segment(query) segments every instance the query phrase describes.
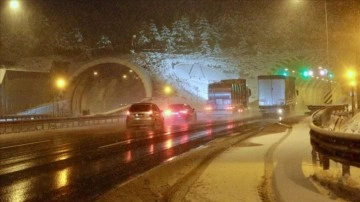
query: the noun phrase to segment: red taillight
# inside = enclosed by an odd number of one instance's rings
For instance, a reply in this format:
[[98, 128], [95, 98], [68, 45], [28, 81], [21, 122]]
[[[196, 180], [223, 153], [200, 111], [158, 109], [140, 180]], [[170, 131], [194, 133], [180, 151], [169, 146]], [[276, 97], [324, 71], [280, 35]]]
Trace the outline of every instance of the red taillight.
[[188, 110], [181, 110], [180, 113], [185, 114], [189, 113], [188, 112]]
[[212, 111], [214, 109], [210, 106], [206, 106], [205, 109], [207, 111]]
[[233, 110], [233, 106], [228, 106], [227, 105], [226, 110]]

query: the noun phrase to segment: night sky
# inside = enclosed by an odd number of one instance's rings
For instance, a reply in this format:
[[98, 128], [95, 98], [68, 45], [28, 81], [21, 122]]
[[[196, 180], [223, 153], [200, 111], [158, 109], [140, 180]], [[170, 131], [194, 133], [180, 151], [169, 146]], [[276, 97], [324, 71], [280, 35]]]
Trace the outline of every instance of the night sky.
[[[48, 33], [70, 32], [75, 29], [79, 29], [85, 38], [95, 44], [102, 35], [109, 36], [113, 44], [117, 44], [123, 46], [130, 44], [132, 35], [138, 33], [141, 28], [141, 24], [153, 20], [159, 28], [164, 25], [170, 28], [173, 22], [183, 16], [187, 16], [191, 21], [195, 21], [199, 16], [205, 16], [210, 23], [221, 23], [225, 22], [235, 14], [240, 14], [245, 18], [259, 20], [250, 26], [258, 26], [259, 30], [263, 29], [272, 30], [274, 34], [282, 34], [284, 38], [288, 39], [296, 32], [300, 32], [309, 33], [315, 31], [325, 33], [324, 1], [320, 0], [253, 0], [249, 1], [229, 0], [22, 0], [23, 15], [28, 18], [35, 37], [43, 37]], [[330, 33], [337, 36], [352, 33], [357, 29], [356, 22], [360, 22], [354, 16], [359, 17], [359, 1], [355, 0], [327, 0], [328, 18], [328, 25]], [[37, 25], [42, 24], [49, 24], [46, 31], [42, 26]], [[1, 6], [5, 11], [5, 1], [3, 0]], [[315, 21], [319, 25], [314, 25]], [[263, 18], [264, 22], [260, 22]], [[243, 26], [241, 24], [236, 27]]]
[[174, 20], [184, 15], [194, 17], [204, 14], [210, 19], [217, 16], [223, 10], [225, 5], [222, 1], [200, 0], [130, 0], [54, 0], [31, 0], [26, 2], [27, 6], [31, 6], [37, 13], [41, 13], [49, 19], [56, 26], [64, 29], [78, 27], [94, 35], [108, 32], [117, 31], [118, 34], [129, 33], [130, 35], [135, 32], [142, 22], [152, 19], [158, 24], [171, 26]]

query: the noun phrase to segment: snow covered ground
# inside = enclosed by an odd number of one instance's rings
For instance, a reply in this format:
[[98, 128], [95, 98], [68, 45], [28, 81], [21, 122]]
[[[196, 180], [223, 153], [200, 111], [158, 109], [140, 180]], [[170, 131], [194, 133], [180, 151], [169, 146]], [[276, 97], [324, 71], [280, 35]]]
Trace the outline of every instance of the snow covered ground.
[[345, 123], [344, 123], [340, 129], [340, 131], [347, 133], [355, 133], [360, 135], [360, 113], [358, 113], [354, 115], [354, 117], [346, 119]]
[[[167, 162], [123, 184], [119, 185], [100, 197], [96, 201], [192, 201], [196, 202], [221, 201], [247, 201], [251, 202], [262, 201], [283, 201], [287, 202], [298, 201], [310, 202], [327, 201], [360, 201], [359, 189], [360, 175], [360, 169], [351, 167], [351, 176], [341, 176], [341, 165], [331, 161], [331, 170], [323, 171], [319, 166], [313, 165], [311, 157], [311, 147], [308, 133], [310, 117], [307, 117], [291, 128], [275, 123], [271, 126], [266, 128], [257, 136], [244, 140], [245, 136], [236, 136], [214, 140], [204, 147], [191, 151]], [[338, 188], [338, 192], [328, 190], [326, 186]], [[339, 197], [339, 196], [348, 198], [346, 200]], [[343, 191], [345, 188], [348, 192]]]

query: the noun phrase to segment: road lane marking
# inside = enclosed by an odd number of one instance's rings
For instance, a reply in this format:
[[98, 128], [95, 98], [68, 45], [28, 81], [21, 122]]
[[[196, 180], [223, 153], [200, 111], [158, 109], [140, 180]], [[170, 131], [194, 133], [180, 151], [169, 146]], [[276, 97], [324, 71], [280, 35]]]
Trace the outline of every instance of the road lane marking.
[[22, 144], [15, 145], [2, 147], [0, 149], [1, 150], [13, 148], [19, 147], [32, 145], [37, 144], [46, 143], [44, 142], [49, 142], [52, 140], [45, 140], [43, 141], [33, 142]]
[[127, 144], [132, 142], [132, 140], [124, 140], [126, 141], [122, 141], [110, 144], [104, 145], [97, 148], [99, 149], [103, 149], [109, 147], [110, 147], [118, 145], [125, 144], [127, 143]]

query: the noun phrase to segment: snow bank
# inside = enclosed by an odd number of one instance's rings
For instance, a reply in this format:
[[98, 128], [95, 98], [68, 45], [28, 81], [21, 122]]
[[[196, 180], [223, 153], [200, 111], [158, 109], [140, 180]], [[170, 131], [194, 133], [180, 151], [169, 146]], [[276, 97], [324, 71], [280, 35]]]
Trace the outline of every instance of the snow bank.
[[343, 124], [343, 125], [340, 129], [341, 132], [350, 133], [355, 133], [360, 135], [360, 113], [357, 113], [356, 115]]
[[114, 188], [97, 199], [98, 202], [115, 201], [129, 202], [152, 201], [169, 201], [173, 196], [173, 190], [187, 178], [188, 178], [200, 167], [209, 162], [218, 154], [222, 152], [237, 142], [247, 138], [249, 136], [234, 136], [230, 138], [222, 138], [214, 140], [203, 147], [193, 150], [168, 161], [163, 164], [152, 169], [129, 181]]

